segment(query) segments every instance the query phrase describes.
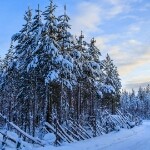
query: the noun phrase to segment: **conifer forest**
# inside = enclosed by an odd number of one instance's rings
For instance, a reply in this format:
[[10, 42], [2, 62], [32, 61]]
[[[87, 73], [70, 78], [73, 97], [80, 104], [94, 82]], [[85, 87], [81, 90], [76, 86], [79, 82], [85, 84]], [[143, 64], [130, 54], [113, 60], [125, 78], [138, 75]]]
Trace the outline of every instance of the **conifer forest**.
[[[18, 143], [16, 147], [21, 149], [22, 141], [38, 145], [43, 147], [48, 144], [44, 139], [45, 135], [49, 134], [53, 141], [50, 145], [61, 146], [63, 142], [72, 142], [79, 141], [106, 134], [112, 131], [118, 131], [122, 128], [129, 129], [141, 124], [143, 119], [150, 119], [150, 104], [149, 100], [150, 96], [150, 88], [148, 84], [146, 88], [139, 87], [138, 93], [134, 91], [130, 92], [121, 89], [122, 87], [121, 80], [117, 68], [108, 52], [106, 57], [101, 53], [101, 49], [96, 46], [96, 41], [92, 36], [90, 41], [85, 41], [86, 38], [82, 30], [79, 36], [74, 36], [71, 31], [70, 19], [68, 15], [66, 6], [64, 6], [64, 11], [60, 12], [60, 16], [56, 16], [55, 12], [57, 8], [54, 2], [51, 0], [48, 6], [42, 11], [39, 5], [35, 11], [28, 8], [24, 15], [24, 23], [18, 33], [14, 33], [10, 41], [10, 47], [4, 59], [0, 59], [0, 126], [4, 130], [0, 132], [3, 136], [2, 149], [4, 150], [8, 139], [12, 142]], [[16, 133], [21, 140], [15, 140], [7, 133], [10, 131]]]

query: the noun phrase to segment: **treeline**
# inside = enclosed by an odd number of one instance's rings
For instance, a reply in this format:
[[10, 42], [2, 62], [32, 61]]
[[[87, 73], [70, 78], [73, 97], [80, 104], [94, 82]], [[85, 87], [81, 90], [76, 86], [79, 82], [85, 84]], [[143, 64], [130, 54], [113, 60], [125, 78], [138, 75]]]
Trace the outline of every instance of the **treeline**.
[[144, 88], [140, 87], [137, 93], [133, 90], [132, 91], [132, 92], [123, 91], [121, 97], [121, 105], [124, 111], [130, 112], [131, 114], [135, 116], [139, 116], [141, 118], [146, 119], [150, 119], [150, 86], [149, 84]]
[[114, 114], [116, 110], [120, 105], [120, 94], [121, 84], [118, 72], [116, 67], [108, 54], [105, 59], [102, 59], [100, 51], [95, 45], [95, 41], [93, 37], [90, 42], [85, 41], [83, 33], [78, 37], [75, 37], [70, 33], [71, 27], [69, 23], [70, 18], [68, 16], [66, 12], [66, 7], [64, 7], [64, 14], [59, 16], [55, 16], [56, 5], [51, 1], [49, 6], [42, 12], [38, 5], [38, 7], [33, 16], [30, 8], [25, 12], [24, 19], [25, 23], [20, 31], [12, 36], [12, 40], [10, 48], [4, 59], [0, 61], [0, 113], [7, 116], [8, 120], [13, 122], [26, 132], [31, 133], [34, 137], [36, 129], [45, 121], [51, 123], [55, 116], [61, 125], [71, 118], [72, 120], [76, 120], [78, 122], [86, 120], [93, 115], [97, 119], [102, 111], [106, 110]]

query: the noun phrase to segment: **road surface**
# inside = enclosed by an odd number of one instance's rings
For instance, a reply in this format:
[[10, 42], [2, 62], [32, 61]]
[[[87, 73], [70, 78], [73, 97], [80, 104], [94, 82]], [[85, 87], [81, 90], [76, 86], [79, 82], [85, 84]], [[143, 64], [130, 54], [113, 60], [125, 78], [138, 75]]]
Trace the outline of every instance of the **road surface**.
[[143, 121], [143, 125], [141, 125], [132, 129], [122, 129], [121, 131], [117, 132], [112, 132], [112, 133], [91, 139], [74, 143], [70, 144], [67, 144], [63, 146], [55, 148], [50, 146], [51, 147], [46, 147], [42, 149], [41, 148], [35, 149], [38, 150], [45, 150], [49, 149], [54, 150], [150, 150], [150, 121]]

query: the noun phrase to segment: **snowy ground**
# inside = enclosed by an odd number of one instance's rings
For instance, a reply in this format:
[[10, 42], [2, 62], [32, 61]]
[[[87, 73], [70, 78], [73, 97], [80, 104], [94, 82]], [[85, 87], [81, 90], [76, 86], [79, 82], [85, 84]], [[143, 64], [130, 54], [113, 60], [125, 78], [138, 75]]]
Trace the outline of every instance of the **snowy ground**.
[[109, 134], [105, 135], [95, 138], [84, 141], [79, 142], [65, 145], [60, 147], [54, 148], [55, 147], [50, 147], [35, 149], [38, 150], [49, 150], [47, 149], [54, 150], [150, 150], [150, 121], [144, 121], [142, 125], [129, 130], [125, 129], [120, 130], [122, 131], [117, 132], [113, 132]]
[[[47, 149], [54, 150], [150, 150], [150, 121], [145, 121], [144, 120], [143, 125], [136, 127], [132, 129], [122, 129], [121, 131], [117, 132], [113, 132], [106, 135], [105, 135], [91, 139], [74, 143], [70, 144], [65, 144], [62, 146], [58, 147], [48, 146], [44, 148], [34, 148], [29, 146], [27, 149], [27, 147], [24, 149], [29, 150], [49, 150]], [[8, 148], [5, 150], [13, 150], [13, 148]]]

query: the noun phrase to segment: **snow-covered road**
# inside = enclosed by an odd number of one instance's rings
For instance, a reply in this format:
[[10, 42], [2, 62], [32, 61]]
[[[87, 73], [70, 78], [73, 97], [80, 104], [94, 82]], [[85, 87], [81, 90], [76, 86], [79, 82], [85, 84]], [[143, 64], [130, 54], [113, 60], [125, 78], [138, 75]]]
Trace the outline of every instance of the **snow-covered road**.
[[60, 147], [53, 147], [51, 146], [43, 148], [38, 148], [35, 150], [49, 150], [47, 149], [56, 150], [150, 150], [150, 121], [144, 121], [142, 126], [136, 127], [132, 129], [126, 130], [128, 129], [122, 129], [121, 131], [117, 132], [113, 132], [107, 135], [105, 135], [95, 138], [79, 142], [65, 145]]
[[126, 131], [124, 130], [119, 133], [115, 134], [108, 138], [108, 144], [107, 144], [99, 149], [94, 149], [97, 150], [150, 150], [150, 121], [144, 121], [143, 125], [139, 127], [134, 128], [128, 131]]

